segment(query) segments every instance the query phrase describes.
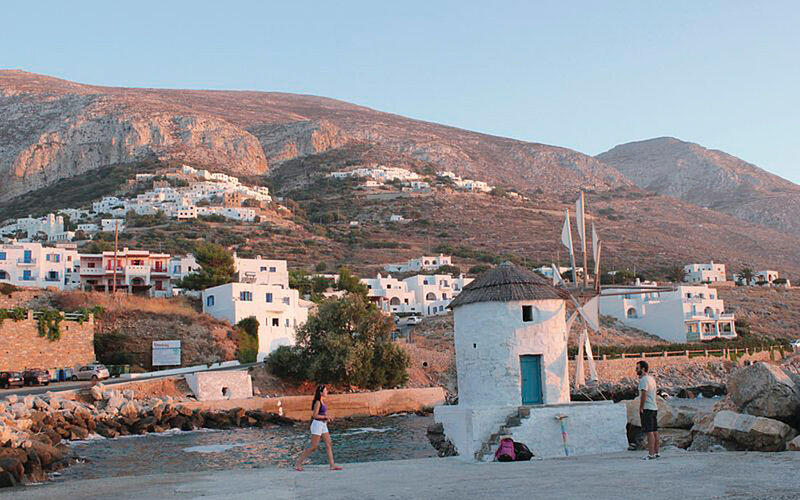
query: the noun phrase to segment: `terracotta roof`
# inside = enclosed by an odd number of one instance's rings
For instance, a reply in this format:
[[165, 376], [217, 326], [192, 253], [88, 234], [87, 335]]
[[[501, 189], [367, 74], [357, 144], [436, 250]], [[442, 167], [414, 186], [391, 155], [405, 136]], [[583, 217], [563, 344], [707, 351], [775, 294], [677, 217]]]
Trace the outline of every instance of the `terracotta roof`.
[[528, 300], [547, 300], [558, 299], [565, 300], [569, 299], [569, 294], [564, 290], [558, 289], [551, 285], [548, 280], [533, 272], [509, 262], [504, 262], [498, 266], [480, 275], [472, 282], [463, 288], [462, 292], [448, 305], [451, 309], [468, 304], [480, 302], [504, 302]]

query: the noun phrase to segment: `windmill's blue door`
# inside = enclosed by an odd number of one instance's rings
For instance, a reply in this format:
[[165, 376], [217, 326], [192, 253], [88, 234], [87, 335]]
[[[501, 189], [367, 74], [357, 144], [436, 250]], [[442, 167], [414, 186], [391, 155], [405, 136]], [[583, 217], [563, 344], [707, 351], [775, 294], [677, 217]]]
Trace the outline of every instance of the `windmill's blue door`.
[[520, 355], [521, 379], [522, 405], [530, 405], [543, 404], [542, 389], [542, 374], [541, 365], [542, 355]]

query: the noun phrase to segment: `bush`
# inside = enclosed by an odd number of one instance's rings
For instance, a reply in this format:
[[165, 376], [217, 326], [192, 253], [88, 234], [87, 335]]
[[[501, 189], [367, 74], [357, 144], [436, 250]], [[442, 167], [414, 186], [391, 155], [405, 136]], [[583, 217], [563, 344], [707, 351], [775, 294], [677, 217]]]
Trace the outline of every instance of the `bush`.
[[384, 315], [362, 295], [350, 293], [342, 299], [328, 300], [320, 305], [318, 310], [296, 334], [296, 347], [280, 347], [269, 356], [267, 364], [276, 376], [297, 380], [313, 380], [318, 383], [343, 384], [368, 388], [389, 388], [403, 385], [409, 379], [406, 372], [409, 362], [407, 353], [391, 341], [391, 332], [395, 329], [391, 319]]
[[259, 348], [258, 336], [259, 322], [256, 317], [250, 316], [239, 321], [236, 325], [237, 332], [238, 350], [237, 359], [243, 363], [256, 362]]
[[134, 360], [133, 354], [126, 351], [126, 346], [125, 344], [127, 337], [118, 331], [114, 331], [104, 334], [95, 336], [94, 343], [95, 353], [98, 361], [107, 365], [114, 365], [133, 364]]
[[475, 275], [480, 274], [492, 268], [491, 267], [491, 266], [484, 264], [480, 264], [478, 265], [472, 266], [468, 271], [469, 274], [473, 274]]

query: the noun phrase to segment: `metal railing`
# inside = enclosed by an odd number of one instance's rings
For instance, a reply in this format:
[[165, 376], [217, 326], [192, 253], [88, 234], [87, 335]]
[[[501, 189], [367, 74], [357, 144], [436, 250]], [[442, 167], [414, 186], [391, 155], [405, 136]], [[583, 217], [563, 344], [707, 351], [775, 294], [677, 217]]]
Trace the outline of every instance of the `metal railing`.
[[[660, 351], [629, 353], [605, 354], [602, 355], [598, 354], [593, 355], [594, 360], [635, 359], [662, 357], [685, 357], [689, 358], [696, 357], [728, 357], [731, 355], [746, 355], [753, 354], [757, 352], [769, 352], [773, 350], [786, 349], [778, 344], [766, 347], [729, 348], [688, 350]], [[578, 356], [570, 355], [569, 360], [575, 360]]]

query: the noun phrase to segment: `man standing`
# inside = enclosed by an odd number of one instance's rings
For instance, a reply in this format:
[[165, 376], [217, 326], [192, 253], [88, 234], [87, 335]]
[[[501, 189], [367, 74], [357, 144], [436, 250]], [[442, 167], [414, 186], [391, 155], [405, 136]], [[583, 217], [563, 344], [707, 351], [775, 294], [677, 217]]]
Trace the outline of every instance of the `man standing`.
[[649, 366], [646, 361], [642, 360], [637, 362], [636, 367], [636, 373], [640, 378], [640, 382], [638, 387], [640, 399], [639, 411], [642, 430], [646, 435], [648, 448], [648, 455], [642, 458], [645, 460], [652, 460], [660, 457], [659, 452], [659, 440], [657, 422], [656, 383], [654, 378], [649, 373]]

